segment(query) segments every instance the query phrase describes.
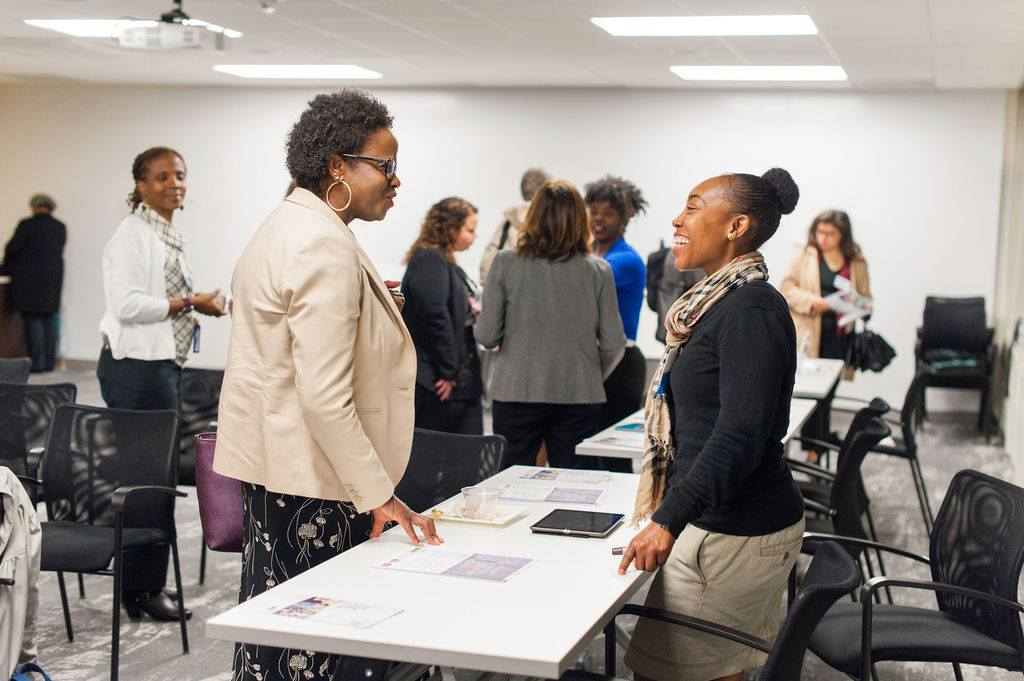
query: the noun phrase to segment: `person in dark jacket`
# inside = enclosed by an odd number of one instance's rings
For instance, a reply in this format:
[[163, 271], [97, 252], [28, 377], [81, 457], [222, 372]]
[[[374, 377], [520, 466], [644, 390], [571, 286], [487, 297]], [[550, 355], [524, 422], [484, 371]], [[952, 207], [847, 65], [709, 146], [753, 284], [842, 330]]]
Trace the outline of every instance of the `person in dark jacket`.
[[468, 249], [475, 240], [478, 212], [475, 206], [460, 197], [448, 197], [434, 204], [425, 217], [420, 234], [407, 255], [407, 268], [400, 288], [406, 299], [402, 314], [417, 350], [416, 412], [415, 427], [451, 433], [483, 434], [481, 396], [482, 392], [480, 362], [473, 334], [473, 325], [480, 311], [476, 286], [455, 262], [454, 253]]
[[36, 194], [29, 200], [32, 216], [21, 221], [5, 248], [4, 269], [11, 278], [10, 307], [22, 314], [27, 345], [33, 372], [53, 371], [56, 365], [57, 343], [57, 325], [56, 316], [60, 306], [64, 270], [63, 251], [66, 241], [66, 226], [51, 215], [57, 204], [46, 194]]

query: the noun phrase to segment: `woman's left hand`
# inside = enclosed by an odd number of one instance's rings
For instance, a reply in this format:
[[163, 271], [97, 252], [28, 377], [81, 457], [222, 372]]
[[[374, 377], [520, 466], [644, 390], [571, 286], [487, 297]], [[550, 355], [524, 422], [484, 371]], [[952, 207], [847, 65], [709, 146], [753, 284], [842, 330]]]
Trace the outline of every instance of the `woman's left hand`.
[[625, 575], [631, 561], [638, 570], [653, 572], [667, 561], [675, 541], [675, 537], [667, 530], [656, 523], [651, 522], [631, 540], [624, 552], [618, 571], [619, 575]]
[[405, 297], [400, 290], [401, 282], [392, 280], [385, 280], [385, 284], [393, 298], [400, 312], [402, 310], [405, 302]]

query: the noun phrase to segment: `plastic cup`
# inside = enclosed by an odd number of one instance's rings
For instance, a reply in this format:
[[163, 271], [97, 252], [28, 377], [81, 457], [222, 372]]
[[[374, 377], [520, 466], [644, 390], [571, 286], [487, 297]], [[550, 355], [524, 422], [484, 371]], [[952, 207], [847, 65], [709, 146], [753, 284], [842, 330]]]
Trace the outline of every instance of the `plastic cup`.
[[496, 503], [500, 493], [500, 489], [481, 486], [471, 486], [462, 488], [464, 503], [463, 515], [467, 518], [481, 520], [492, 520], [496, 509]]

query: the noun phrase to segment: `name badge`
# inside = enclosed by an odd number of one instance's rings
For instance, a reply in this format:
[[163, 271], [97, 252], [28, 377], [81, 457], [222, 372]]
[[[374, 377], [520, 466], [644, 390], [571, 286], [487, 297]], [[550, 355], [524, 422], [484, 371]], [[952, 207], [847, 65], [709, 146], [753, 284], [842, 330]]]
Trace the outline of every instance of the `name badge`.
[[200, 353], [201, 326], [196, 322], [193, 329], [193, 337], [192, 341], [193, 347], [193, 353]]

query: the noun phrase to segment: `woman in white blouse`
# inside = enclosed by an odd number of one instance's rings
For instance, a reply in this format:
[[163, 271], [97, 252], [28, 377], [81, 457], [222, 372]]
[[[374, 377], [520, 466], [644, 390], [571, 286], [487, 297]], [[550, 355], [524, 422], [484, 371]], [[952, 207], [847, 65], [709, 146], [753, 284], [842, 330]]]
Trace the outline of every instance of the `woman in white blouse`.
[[[191, 275], [184, 256], [182, 235], [172, 226], [173, 213], [181, 208], [186, 191], [186, 168], [180, 153], [166, 147], [153, 147], [136, 156], [132, 169], [135, 187], [128, 200], [133, 212], [124, 218], [103, 251], [103, 281], [106, 311], [99, 326], [104, 340], [97, 371], [103, 399], [110, 408], [155, 410], [178, 409], [181, 371], [194, 344], [198, 343], [198, 327], [192, 312], [218, 317], [224, 314], [219, 290], [211, 293], [193, 293]], [[178, 620], [177, 608], [163, 591], [166, 578], [168, 548], [158, 547], [138, 551], [134, 557], [126, 557], [124, 600], [129, 617], [138, 618], [143, 610], [158, 620]]]

